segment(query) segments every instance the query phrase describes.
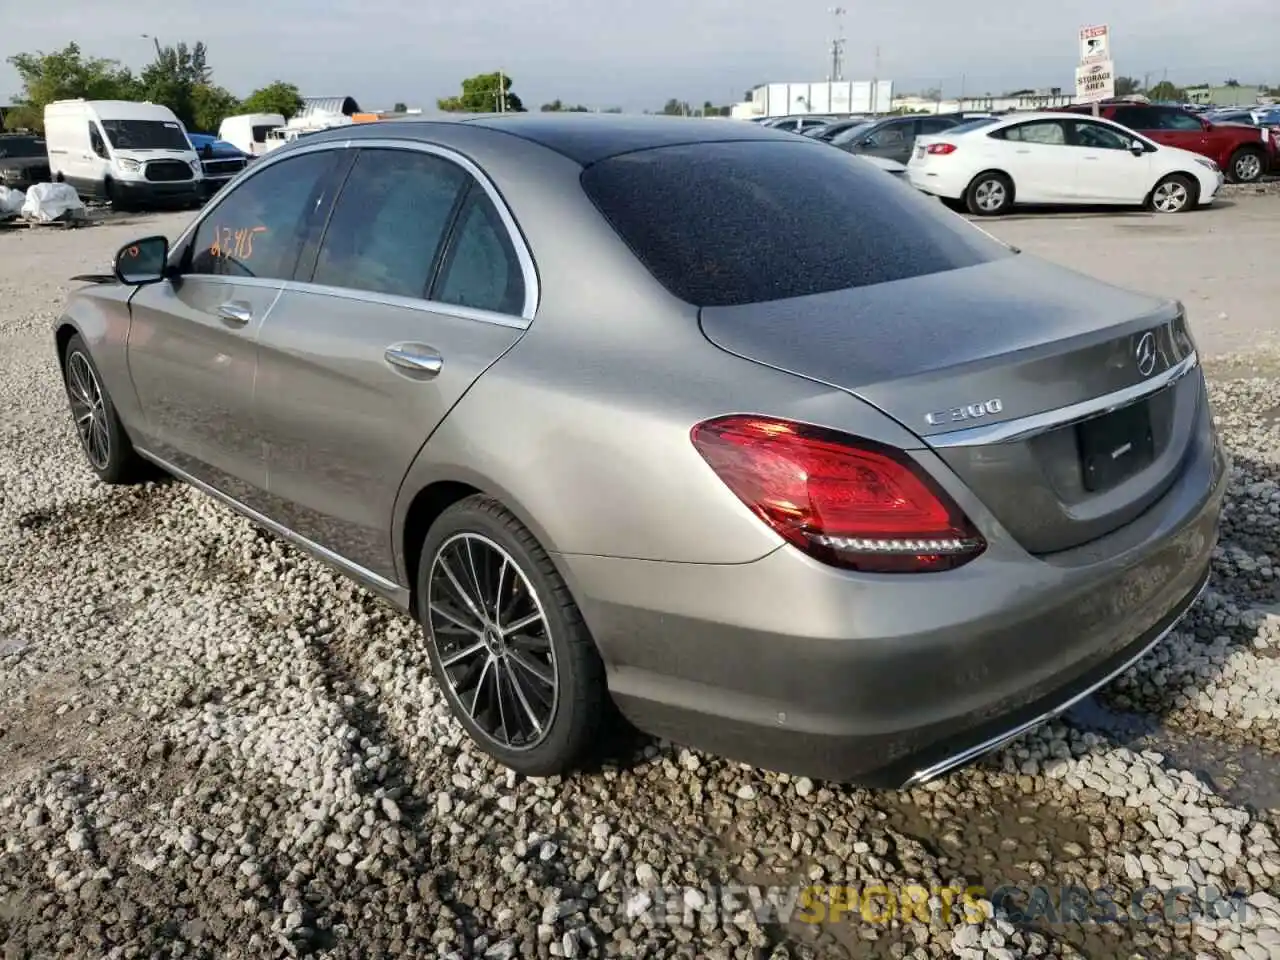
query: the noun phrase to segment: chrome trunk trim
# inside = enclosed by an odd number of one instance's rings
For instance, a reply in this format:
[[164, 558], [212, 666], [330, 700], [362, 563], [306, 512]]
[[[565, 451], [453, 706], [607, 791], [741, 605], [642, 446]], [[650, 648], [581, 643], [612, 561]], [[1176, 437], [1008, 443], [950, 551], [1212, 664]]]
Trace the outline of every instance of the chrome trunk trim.
[[1177, 382], [1198, 367], [1198, 353], [1192, 352], [1170, 368], [1144, 381], [1111, 393], [1056, 409], [1003, 422], [924, 436], [925, 443], [934, 448], [970, 447], [1022, 440], [1122, 408], [1145, 399]]

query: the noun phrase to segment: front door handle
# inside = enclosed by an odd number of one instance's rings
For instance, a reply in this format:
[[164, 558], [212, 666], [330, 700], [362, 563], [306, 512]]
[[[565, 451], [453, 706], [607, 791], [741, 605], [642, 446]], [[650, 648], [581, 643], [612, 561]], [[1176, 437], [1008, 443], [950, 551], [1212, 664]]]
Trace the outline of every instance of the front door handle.
[[252, 311], [248, 304], [238, 301], [232, 301], [220, 305], [217, 309], [218, 316], [231, 325], [240, 326], [248, 324], [252, 318]]
[[410, 374], [416, 379], [431, 379], [440, 373], [443, 363], [443, 358], [435, 348], [419, 343], [398, 343], [387, 347], [384, 353], [385, 360], [394, 367]]

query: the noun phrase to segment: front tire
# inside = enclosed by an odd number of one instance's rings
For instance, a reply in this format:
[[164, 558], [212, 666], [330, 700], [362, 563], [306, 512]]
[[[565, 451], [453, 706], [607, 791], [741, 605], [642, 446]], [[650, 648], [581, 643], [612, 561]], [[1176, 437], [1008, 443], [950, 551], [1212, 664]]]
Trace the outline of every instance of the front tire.
[[1154, 212], [1168, 214], [1186, 212], [1194, 208], [1196, 204], [1196, 186], [1190, 178], [1180, 174], [1172, 174], [1159, 181], [1151, 193], [1150, 206]]
[[1237, 149], [1230, 159], [1228, 169], [1231, 179], [1238, 183], [1254, 183], [1261, 179], [1266, 170], [1266, 161], [1265, 154], [1260, 150], [1250, 147]]
[[1013, 206], [1014, 192], [1012, 181], [1004, 174], [997, 172], [987, 172], [978, 175], [970, 184], [965, 195], [965, 203], [969, 212], [977, 216], [998, 216], [1007, 212]]
[[571, 772], [585, 760], [605, 726], [608, 700], [603, 664], [573, 598], [542, 546], [519, 520], [494, 499], [475, 494], [451, 506], [432, 525], [423, 545], [418, 571], [417, 612], [427, 639], [432, 670], [455, 716], [482, 750], [516, 772], [528, 776], [548, 776]]
[[68, 342], [63, 358], [63, 377], [74, 424], [89, 466], [103, 482], [115, 485], [137, 483], [147, 478], [147, 463], [136, 452], [102, 383], [102, 378], [81, 336], [75, 333]]

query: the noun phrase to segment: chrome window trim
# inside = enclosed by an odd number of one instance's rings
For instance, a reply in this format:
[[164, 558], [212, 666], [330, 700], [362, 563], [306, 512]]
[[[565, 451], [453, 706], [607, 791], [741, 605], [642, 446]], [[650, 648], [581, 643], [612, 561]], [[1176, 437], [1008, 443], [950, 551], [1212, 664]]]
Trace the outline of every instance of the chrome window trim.
[[1176, 364], [1143, 382], [1095, 398], [1052, 410], [1002, 422], [924, 436], [925, 443], [934, 448], [962, 448], [1022, 440], [1133, 404], [1174, 384], [1198, 367], [1198, 354], [1193, 351]]
[[[304, 290], [370, 302], [389, 302], [380, 298], [389, 298], [394, 304], [486, 322], [527, 329], [535, 317], [540, 300], [540, 285], [535, 263], [525, 238], [497, 188], [479, 166], [453, 149], [436, 144], [400, 138], [378, 138], [327, 141], [271, 152], [250, 164], [222, 188], [220, 199], [201, 212], [171, 246], [176, 250], [186, 244], [198, 229], [239, 186], [241, 182], [289, 158], [322, 151], [370, 148], [409, 150], [433, 155], [460, 166], [484, 190], [503, 223], [520, 267], [525, 289], [525, 301], [519, 316], [503, 314], [421, 299], [404, 298], [351, 288], [340, 288], [278, 279], [225, 277], [229, 281], [242, 284], [248, 279], [260, 279], [273, 284], [285, 284], [291, 289]], [[221, 275], [191, 274], [191, 277], [213, 278]]]
[[528, 318], [441, 302], [392, 294], [373, 292], [358, 289], [290, 281], [283, 285], [287, 291], [414, 310], [518, 329], [526, 330], [532, 321]]

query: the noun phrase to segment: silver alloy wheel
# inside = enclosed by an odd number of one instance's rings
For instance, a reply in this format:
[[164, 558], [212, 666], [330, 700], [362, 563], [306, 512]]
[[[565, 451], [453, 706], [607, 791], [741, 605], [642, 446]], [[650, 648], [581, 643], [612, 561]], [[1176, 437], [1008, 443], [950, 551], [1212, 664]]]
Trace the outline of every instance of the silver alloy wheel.
[[1262, 170], [1262, 161], [1256, 153], [1249, 152], [1243, 154], [1236, 159], [1234, 166], [1234, 173], [1237, 179], [1243, 182], [1251, 182], [1261, 176]]
[[975, 191], [975, 201], [977, 206], [984, 211], [991, 212], [998, 210], [1003, 206], [1006, 200], [1006, 191], [1003, 183], [998, 180], [993, 179], [980, 182]]
[[500, 748], [525, 752], [539, 745], [547, 736], [558, 702], [557, 671], [549, 624], [536, 591], [513, 557], [493, 540], [476, 533], [458, 533], [446, 540], [435, 554], [426, 585], [427, 628], [451, 693], [478, 728]]
[[85, 452], [93, 466], [99, 470], [105, 470], [110, 460], [111, 449], [109, 432], [103, 395], [92, 367], [82, 353], [75, 351], [68, 357], [66, 378], [73, 418]]
[[1181, 211], [1187, 204], [1189, 200], [1189, 192], [1185, 184], [1177, 180], [1167, 180], [1158, 185], [1153, 193], [1152, 202], [1157, 211], [1165, 213], [1173, 213]]

